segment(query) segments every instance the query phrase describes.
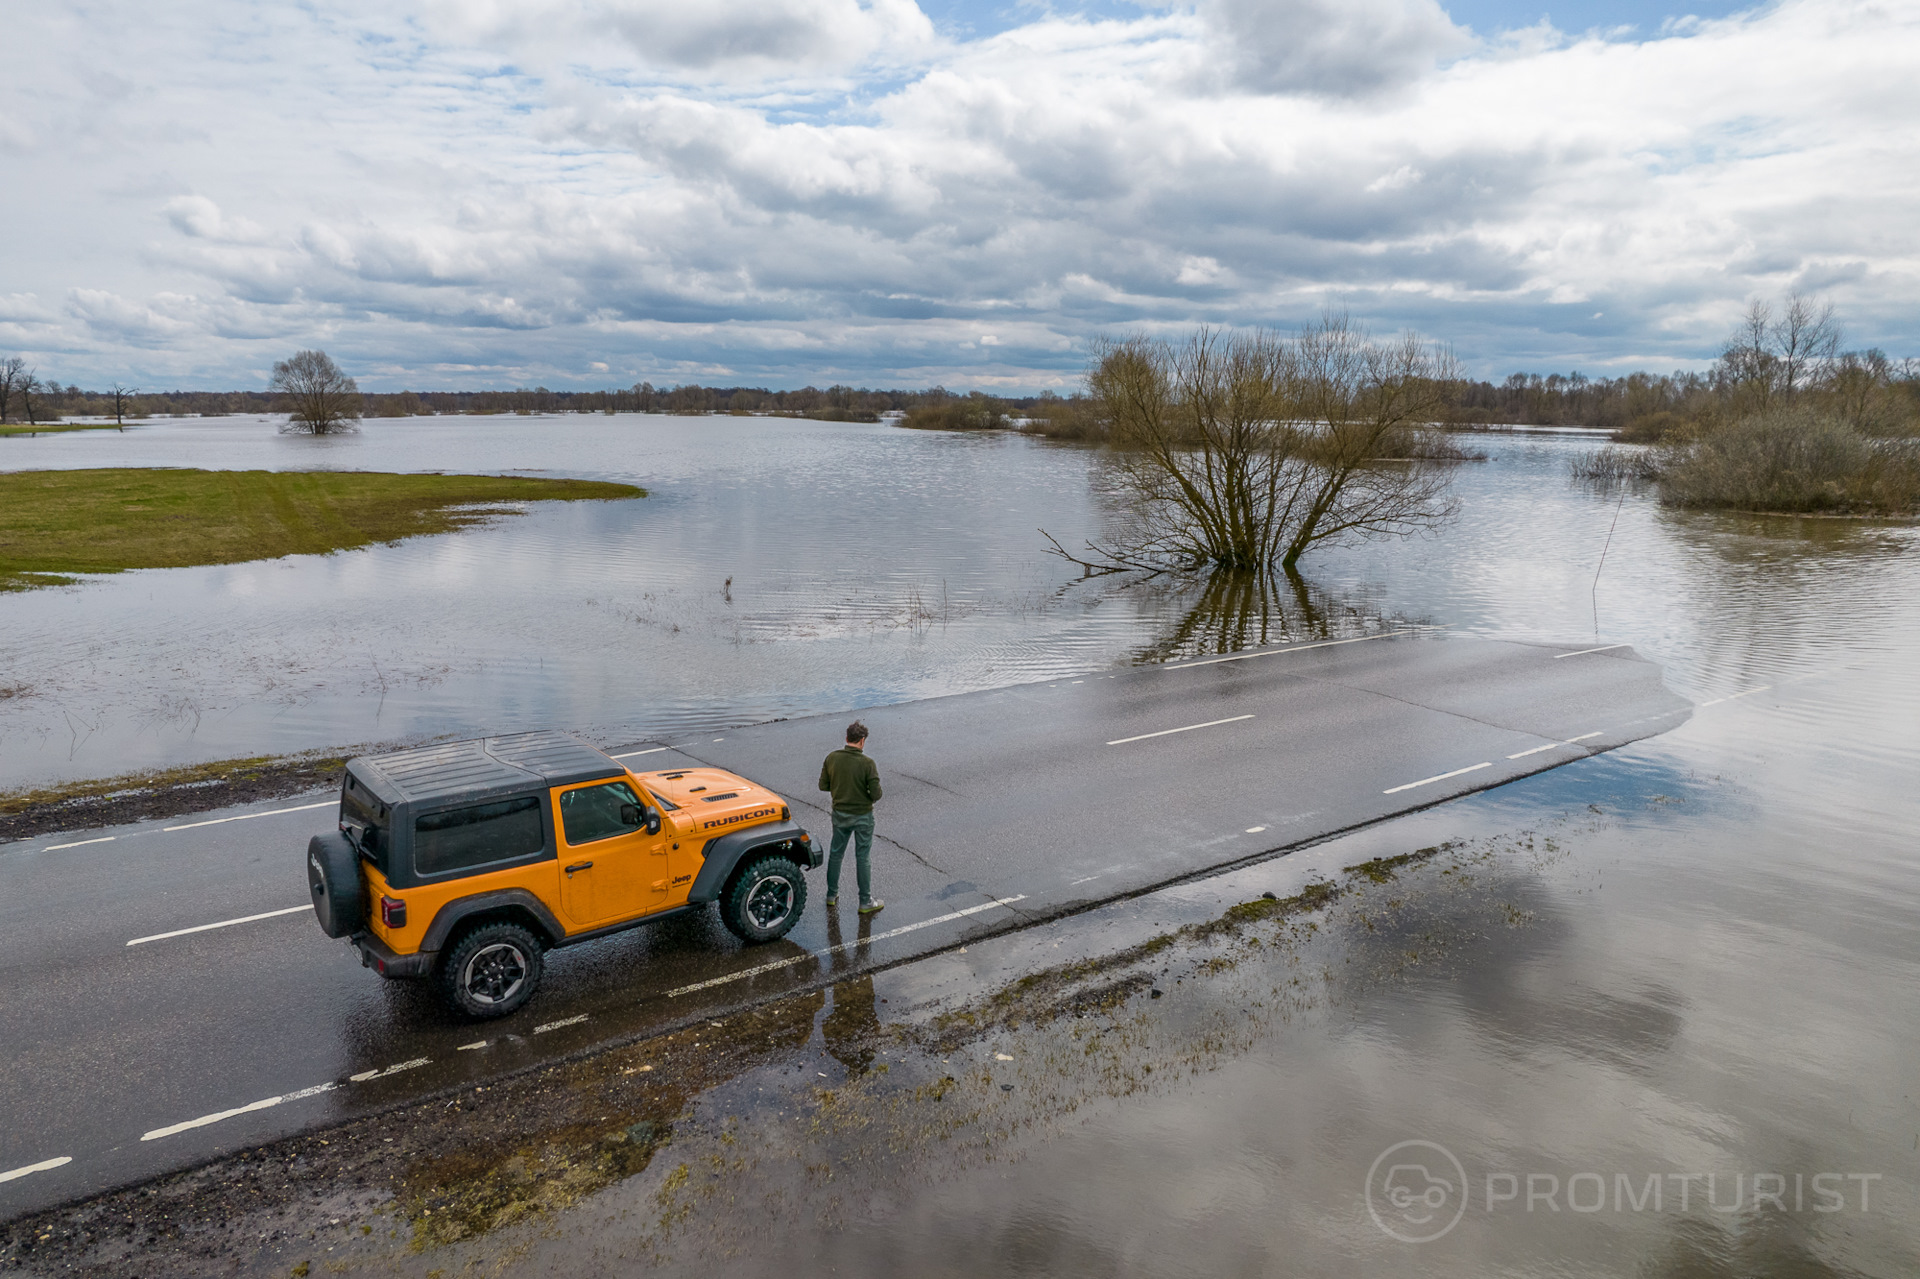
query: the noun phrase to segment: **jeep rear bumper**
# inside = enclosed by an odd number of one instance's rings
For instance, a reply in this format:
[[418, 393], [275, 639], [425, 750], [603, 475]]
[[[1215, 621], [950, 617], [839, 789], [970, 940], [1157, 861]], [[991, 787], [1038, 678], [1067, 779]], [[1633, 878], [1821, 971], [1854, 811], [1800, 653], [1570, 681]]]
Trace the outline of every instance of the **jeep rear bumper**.
[[349, 940], [359, 953], [363, 967], [371, 968], [387, 979], [410, 979], [424, 977], [430, 973], [438, 956], [438, 951], [423, 951], [409, 955], [399, 955], [372, 934], [363, 932], [354, 935]]

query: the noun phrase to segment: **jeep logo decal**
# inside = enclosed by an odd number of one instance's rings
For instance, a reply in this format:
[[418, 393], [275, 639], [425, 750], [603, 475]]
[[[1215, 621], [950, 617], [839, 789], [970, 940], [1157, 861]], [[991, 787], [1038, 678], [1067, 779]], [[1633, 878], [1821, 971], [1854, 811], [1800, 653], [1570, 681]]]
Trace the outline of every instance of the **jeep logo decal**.
[[702, 830], [709, 830], [719, 827], [773, 816], [777, 810], [770, 807], [764, 809], [743, 813], [728, 817], [706, 821], [702, 825]]

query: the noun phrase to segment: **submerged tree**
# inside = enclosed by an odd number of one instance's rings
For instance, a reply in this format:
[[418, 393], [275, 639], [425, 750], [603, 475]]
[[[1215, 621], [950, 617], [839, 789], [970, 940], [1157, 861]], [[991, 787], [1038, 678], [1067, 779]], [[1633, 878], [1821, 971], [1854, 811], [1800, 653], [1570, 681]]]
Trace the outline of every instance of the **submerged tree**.
[[1182, 346], [1142, 338], [1110, 343], [1100, 351], [1087, 385], [1110, 426], [1115, 461], [1135, 524], [1130, 534], [1107, 546], [1089, 544], [1088, 560], [1055, 548], [1093, 571], [1206, 566], [1235, 571], [1293, 570], [1301, 555], [1319, 543], [1346, 537], [1403, 536], [1436, 527], [1454, 515], [1445, 463], [1408, 456], [1407, 437], [1437, 417], [1458, 374], [1451, 354], [1412, 335], [1381, 344], [1343, 315], [1330, 315], [1290, 339], [1264, 333], [1227, 336], [1203, 329]]
[[302, 350], [288, 360], [275, 363], [270, 388], [286, 397], [291, 408], [287, 429], [320, 435], [355, 429], [362, 415], [362, 399], [354, 379], [345, 375], [324, 351]]

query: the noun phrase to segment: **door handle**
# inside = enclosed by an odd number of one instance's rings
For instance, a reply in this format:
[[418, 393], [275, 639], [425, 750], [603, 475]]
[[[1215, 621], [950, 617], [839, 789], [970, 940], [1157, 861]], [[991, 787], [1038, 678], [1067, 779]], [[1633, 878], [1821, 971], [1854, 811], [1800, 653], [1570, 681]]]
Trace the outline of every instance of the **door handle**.
[[576, 872], [589, 869], [593, 866], [593, 862], [589, 861], [584, 861], [570, 865], [565, 868], [565, 874], [570, 877]]

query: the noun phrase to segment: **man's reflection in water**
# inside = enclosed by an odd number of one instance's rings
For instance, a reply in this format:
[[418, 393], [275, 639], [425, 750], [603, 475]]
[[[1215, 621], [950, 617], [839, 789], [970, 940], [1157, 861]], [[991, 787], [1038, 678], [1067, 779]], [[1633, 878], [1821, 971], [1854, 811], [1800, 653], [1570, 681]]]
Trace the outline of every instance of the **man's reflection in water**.
[[[873, 979], [870, 973], [835, 984], [832, 988], [833, 1003], [822, 1024], [822, 1032], [828, 1052], [845, 1067], [851, 1077], [861, 1075], [872, 1065], [878, 1025]], [[873, 916], [859, 916], [855, 945], [851, 953], [838, 948], [844, 945], [837, 910], [828, 911], [828, 941], [834, 949], [833, 967], [841, 971], [858, 968], [866, 962]]]

